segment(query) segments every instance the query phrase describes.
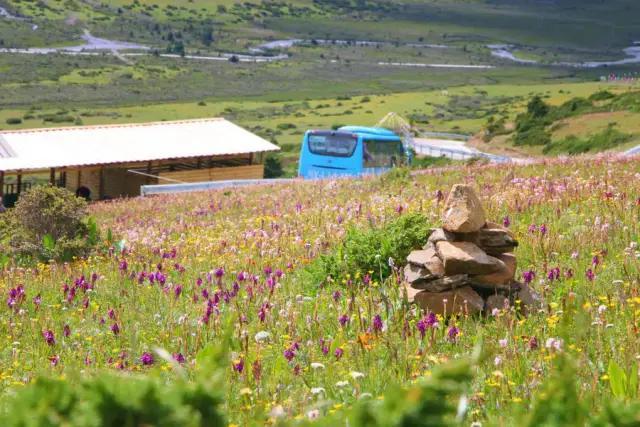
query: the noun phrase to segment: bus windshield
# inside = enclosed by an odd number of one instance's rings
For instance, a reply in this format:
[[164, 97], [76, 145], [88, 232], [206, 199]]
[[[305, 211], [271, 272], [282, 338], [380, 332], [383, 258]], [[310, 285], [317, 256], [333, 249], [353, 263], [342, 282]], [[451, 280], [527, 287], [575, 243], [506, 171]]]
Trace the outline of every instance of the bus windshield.
[[336, 133], [334, 134], [309, 134], [308, 139], [308, 146], [311, 153], [319, 155], [338, 157], [348, 157], [352, 156], [357, 144], [357, 139], [354, 135], [340, 134]]
[[403, 146], [401, 141], [391, 141], [369, 140], [365, 140], [363, 154], [364, 166], [365, 168], [386, 167], [392, 167], [400, 165], [403, 159]]

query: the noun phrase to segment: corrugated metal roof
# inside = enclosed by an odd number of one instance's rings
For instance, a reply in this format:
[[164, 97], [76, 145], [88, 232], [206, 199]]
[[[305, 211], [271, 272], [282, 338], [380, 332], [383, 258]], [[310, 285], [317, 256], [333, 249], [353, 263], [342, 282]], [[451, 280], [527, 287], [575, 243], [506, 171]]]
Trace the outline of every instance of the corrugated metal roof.
[[7, 156], [0, 155], [0, 171], [35, 170], [41, 169], [138, 162], [143, 161], [240, 154], [277, 151], [279, 147], [248, 131], [222, 118], [205, 119], [120, 125], [87, 126], [8, 131], [0, 131], [0, 138]]

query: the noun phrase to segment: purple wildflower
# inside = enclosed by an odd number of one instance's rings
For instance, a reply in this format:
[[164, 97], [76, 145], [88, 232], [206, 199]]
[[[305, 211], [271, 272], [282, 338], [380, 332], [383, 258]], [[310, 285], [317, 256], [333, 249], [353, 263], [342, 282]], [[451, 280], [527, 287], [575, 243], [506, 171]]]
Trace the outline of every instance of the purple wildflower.
[[179, 353], [174, 353], [173, 356], [172, 356], [175, 361], [181, 364], [185, 363], [186, 361], [186, 360], [182, 353], [178, 352]]
[[451, 342], [455, 342], [457, 337], [458, 336], [460, 331], [459, 330], [456, 326], [451, 326], [448, 330], [447, 334], [448, 338]]
[[336, 360], [340, 360], [344, 353], [344, 350], [340, 347], [339, 347], [334, 351], [334, 355], [336, 358]]
[[523, 279], [525, 284], [528, 284], [532, 282], [535, 276], [535, 272], [533, 270], [529, 270], [524, 272], [523, 273]]
[[56, 341], [55, 342], [55, 337], [53, 331], [49, 330], [46, 330], [42, 332], [43, 337], [46, 343], [51, 346], [55, 345]]
[[53, 355], [48, 358], [52, 367], [55, 367], [59, 365], [60, 359], [59, 355]]
[[593, 281], [595, 277], [595, 275], [592, 269], [588, 269], [586, 272], [586, 277], [589, 281]]
[[438, 322], [437, 317], [434, 312], [431, 312], [427, 315], [426, 320], [426, 326], [431, 328], [435, 328], [438, 326]]
[[37, 295], [32, 299], [33, 303], [36, 307], [36, 311], [38, 309], [42, 302], [42, 298], [40, 294]]
[[244, 362], [243, 358], [241, 358], [237, 361], [234, 361], [233, 364], [233, 370], [239, 373], [242, 373], [244, 369]]
[[372, 326], [374, 331], [378, 332], [382, 330], [384, 325], [382, 319], [380, 315], [375, 315], [373, 319]]
[[511, 222], [509, 216], [505, 216], [503, 219], [503, 226], [508, 228], [510, 226]]
[[424, 339], [426, 332], [427, 327], [426, 320], [424, 317], [423, 319], [419, 320], [416, 325], [417, 328], [420, 333], [422, 339]]
[[154, 363], [154, 359], [153, 355], [149, 352], [145, 352], [141, 355], [140, 359], [140, 363], [141, 361], [142, 365], [148, 366], [153, 364]]
[[113, 323], [110, 328], [113, 334], [117, 336], [120, 332], [120, 328], [118, 324], [117, 323]]
[[349, 316], [346, 314], [342, 314], [344, 315], [340, 316], [338, 320], [341, 326], [344, 327], [346, 326], [349, 321]]
[[340, 300], [341, 296], [341, 294], [339, 290], [336, 290], [332, 295], [333, 298], [335, 302], [338, 302]]
[[69, 337], [71, 333], [71, 330], [69, 325], [67, 324], [65, 324], [63, 328], [63, 336], [65, 337]]
[[284, 357], [290, 362], [295, 356], [295, 351], [290, 348], [289, 348], [284, 351]]

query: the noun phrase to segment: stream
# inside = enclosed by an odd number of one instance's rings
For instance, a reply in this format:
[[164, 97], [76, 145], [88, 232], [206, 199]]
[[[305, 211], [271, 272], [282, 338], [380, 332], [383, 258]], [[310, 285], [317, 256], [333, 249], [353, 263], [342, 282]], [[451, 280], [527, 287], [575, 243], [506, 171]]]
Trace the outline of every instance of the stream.
[[[624, 65], [640, 63], [640, 42], [634, 42], [632, 46], [623, 49], [623, 53], [627, 56], [625, 58], [614, 61], [598, 61], [576, 62], [555, 62], [548, 65], [556, 66], [582, 68], [596, 68], [603, 67]], [[491, 51], [491, 55], [498, 58], [503, 59], [522, 64], [537, 64], [539, 61], [517, 58], [513, 52], [515, 46], [503, 44], [486, 45]]]

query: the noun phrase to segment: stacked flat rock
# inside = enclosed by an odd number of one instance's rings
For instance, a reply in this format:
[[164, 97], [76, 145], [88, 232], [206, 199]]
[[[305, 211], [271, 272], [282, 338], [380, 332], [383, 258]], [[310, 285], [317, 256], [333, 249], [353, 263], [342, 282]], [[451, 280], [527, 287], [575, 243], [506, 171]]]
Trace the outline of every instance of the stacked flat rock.
[[444, 316], [458, 314], [490, 313], [495, 308], [501, 308], [518, 303], [521, 310], [525, 314], [540, 307], [541, 301], [538, 295], [526, 285], [515, 280], [517, 262], [513, 251], [518, 245], [512, 232], [503, 226], [486, 220], [484, 210], [472, 187], [459, 184], [453, 187], [445, 204], [441, 228], [432, 230], [424, 247], [409, 254], [404, 271], [405, 286], [410, 303], [414, 302], [426, 310]]

